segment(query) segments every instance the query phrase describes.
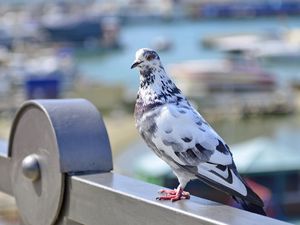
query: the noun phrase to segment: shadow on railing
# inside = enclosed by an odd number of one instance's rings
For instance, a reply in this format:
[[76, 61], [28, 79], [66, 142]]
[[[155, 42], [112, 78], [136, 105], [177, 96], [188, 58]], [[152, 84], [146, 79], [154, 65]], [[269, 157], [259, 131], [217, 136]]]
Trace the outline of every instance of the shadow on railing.
[[27, 225], [95, 225], [99, 224], [110, 225], [126, 224], [131, 225], [166, 225], [183, 224], [187, 225], [212, 224], [251, 224], [278, 225], [287, 223], [195, 197], [174, 203], [157, 201], [155, 199], [157, 192], [161, 187], [119, 175], [112, 172], [112, 159], [110, 146], [105, 126], [101, 117], [96, 108], [88, 101], [81, 99], [71, 100], [39, 100], [26, 102], [18, 111], [12, 126], [7, 154], [0, 157], [0, 191], [4, 192], [15, 197], [18, 209], [23, 223]]

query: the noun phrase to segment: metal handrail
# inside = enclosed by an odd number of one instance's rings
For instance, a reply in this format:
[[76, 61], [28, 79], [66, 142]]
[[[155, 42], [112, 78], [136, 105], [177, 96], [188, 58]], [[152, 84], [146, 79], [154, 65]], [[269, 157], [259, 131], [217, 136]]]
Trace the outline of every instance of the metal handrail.
[[288, 223], [284, 222], [192, 196], [190, 200], [184, 200], [177, 202], [159, 201], [155, 200], [158, 191], [161, 187], [123, 176], [112, 172], [112, 162], [110, 146], [105, 127], [101, 117], [95, 107], [87, 101], [82, 99], [78, 100], [65, 100], [29, 101], [21, 107], [13, 123], [7, 154], [0, 157], [0, 191], [4, 192], [15, 197], [22, 223], [28, 225], [112, 225], [123, 224], [130, 225], [187, 225], [230, 224], [234, 225], [247, 224], [283, 225]]

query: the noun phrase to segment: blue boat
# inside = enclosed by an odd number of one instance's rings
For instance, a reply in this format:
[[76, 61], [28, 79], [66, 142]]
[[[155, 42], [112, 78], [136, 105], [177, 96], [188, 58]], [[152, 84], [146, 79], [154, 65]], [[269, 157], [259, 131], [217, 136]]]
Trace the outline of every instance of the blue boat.
[[120, 48], [119, 39], [119, 23], [117, 19], [113, 17], [106, 17], [99, 15], [90, 16], [86, 15], [81, 16], [73, 15], [59, 14], [55, 15], [45, 16], [42, 21], [40, 25], [41, 29], [44, 33], [49, 41], [53, 42], [66, 43], [81, 47], [90, 48], [92, 49], [96, 47], [107, 48]]
[[103, 31], [101, 25], [101, 21], [96, 19], [95, 20], [87, 18], [63, 18], [50, 22], [44, 21], [42, 24], [42, 29], [47, 33], [50, 40], [57, 42], [70, 42], [80, 44], [90, 39], [99, 39], [103, 35]]

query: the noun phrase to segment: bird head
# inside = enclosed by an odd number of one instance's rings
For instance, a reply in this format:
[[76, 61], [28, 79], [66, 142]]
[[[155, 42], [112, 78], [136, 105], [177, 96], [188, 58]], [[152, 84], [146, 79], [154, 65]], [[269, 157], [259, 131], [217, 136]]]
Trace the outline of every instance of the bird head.
[[136, 53], [136, 57], [135, 60], [132, 65], [131, 68], [132, 69], [136, 67], [137, 67], [140, 69], [144, 68], [145, 67], [155, 67], [160, 65], [160, 59], [158, 55], [154, 50], [146, 48], [141, 48], [143, 49], [139, 49]]

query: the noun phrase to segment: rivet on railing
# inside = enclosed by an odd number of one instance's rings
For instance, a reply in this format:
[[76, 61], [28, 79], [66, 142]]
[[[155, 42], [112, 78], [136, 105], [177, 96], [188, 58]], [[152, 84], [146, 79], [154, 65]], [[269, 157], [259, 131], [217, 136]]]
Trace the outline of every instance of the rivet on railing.
[[40, 177], [40, 169], [38, 160], [38, 156], [34, 154], [30, 155], [29, 155], [23, 159], [22, 164], [22, 171], [25, 177], [26, 177], [32, 181], [33, 182], [39, 179]]

